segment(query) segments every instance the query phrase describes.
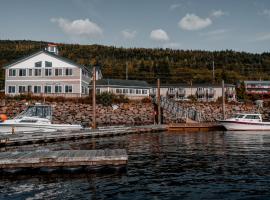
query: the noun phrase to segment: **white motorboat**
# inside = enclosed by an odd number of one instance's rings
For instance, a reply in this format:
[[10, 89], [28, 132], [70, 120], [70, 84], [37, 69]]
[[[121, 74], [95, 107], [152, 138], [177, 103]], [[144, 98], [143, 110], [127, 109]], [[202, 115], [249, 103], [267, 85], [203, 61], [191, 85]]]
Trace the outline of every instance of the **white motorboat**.
[[28, 106], [26, 110], [21, 113], [13, 119], [0, 122], [0, 133], [6, 133], [8, 134], [14, 132], [34, 132], [38, 131], [43, 132], [48, 131], [48, 132], [60, 130], [78, 130], [82, 129], [82, 125], [60, 124], [55, 124], [51, 123], [52, 119], [52, 107], [49, 105], [35, 104], [37, 105]]
[[232, 117], [225, 120], [219, 120], [219, 123], [224, 126], [227, 130], [238, 131], [269, 131], [270, 129], [270, 122], [264, 122], [262, 119], [262, 115], [260, 114], [237, 114]]

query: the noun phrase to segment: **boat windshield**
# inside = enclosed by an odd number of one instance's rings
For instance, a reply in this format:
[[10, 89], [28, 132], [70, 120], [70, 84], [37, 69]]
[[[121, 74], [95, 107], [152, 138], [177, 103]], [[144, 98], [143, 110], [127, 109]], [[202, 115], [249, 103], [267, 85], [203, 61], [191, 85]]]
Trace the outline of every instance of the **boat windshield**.
[[17, 116], [16, 115], [15, 119], [19, 119], [23, 117], [34, 117], [43, 118], [47, 119], [52, 120], [52, 110], [51, 106], [47, 105], [33, 105], [35, 106], [30, 106], [24, 111]]
[[248, 115], [244, 118], [247, 119], [259, 119], [261, 118], [257, 115]]
[[237, 114], [233, 116], [235, 117], [233, 118], [242, 118], [246, 115], [239, 114]]

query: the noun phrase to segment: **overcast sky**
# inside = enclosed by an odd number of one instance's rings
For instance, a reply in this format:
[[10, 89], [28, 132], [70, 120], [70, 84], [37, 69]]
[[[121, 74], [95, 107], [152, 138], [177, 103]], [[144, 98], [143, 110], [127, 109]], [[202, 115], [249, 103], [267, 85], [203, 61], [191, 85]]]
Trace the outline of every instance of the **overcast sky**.
[[0, 39], [19, 39], [40, 40], [54, 42], [74, 43], [85, 44], [98, 44], [129, 47], [141, 47], [150, 48], [155, 47], [181, 49], [219, 50], [227, 49], [231, 49], [239, 51], [260, 52], [269, 51], [270, 43], [270, 0], [0, 0]]

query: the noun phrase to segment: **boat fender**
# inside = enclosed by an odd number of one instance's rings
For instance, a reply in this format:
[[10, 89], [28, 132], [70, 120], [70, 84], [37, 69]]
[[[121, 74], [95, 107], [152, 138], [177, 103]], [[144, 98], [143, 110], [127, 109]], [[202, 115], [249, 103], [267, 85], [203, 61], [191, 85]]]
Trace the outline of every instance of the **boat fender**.
[[3, 114], [0, 114], [0, 121], [3, 122], [6, 120], [7, 120], [7, 115]]

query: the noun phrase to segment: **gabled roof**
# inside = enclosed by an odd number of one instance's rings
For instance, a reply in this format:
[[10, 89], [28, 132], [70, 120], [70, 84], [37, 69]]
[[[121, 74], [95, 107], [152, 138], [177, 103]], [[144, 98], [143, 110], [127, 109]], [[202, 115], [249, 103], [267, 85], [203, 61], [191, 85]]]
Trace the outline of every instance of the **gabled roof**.
[[113, 86], [130, 87], [139, 87], [148, 88], [152, 87], [145, 81], [135, 80], [130, 80], [114, 79], [99, 79], [101, 80], [97, 80], [96, 83], [97, 86]]
[[68, 63], [79, 67], [88, 71], [90, 70], [84, 66], [74, 62], [74, 61], [71, 60], [67, 58], [65, 58], [59, 55], [57, 55], [53, 53], [49, 52], [45, 50], [41, 50], [39, 51], [26, 56], [13, 61], [12, 62], [5, 65], [4, 66], [5, 70], [6, 69], [14, 65], [24, 61], [38, 55], [42, 53], [44, 53], [48, 55], [63, 61]]

